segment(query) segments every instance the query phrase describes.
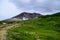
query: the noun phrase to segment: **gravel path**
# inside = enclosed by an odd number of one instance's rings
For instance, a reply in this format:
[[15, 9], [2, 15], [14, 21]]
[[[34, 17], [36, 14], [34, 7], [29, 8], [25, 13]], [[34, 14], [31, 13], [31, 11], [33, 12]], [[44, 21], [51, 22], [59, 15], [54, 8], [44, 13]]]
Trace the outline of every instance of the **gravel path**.
[[0, 29], [0, 40], [7, 40], [7, 30], [13, 27], [15, 27], [19, 24], [9, 24], [7, 27], [3, 28]]

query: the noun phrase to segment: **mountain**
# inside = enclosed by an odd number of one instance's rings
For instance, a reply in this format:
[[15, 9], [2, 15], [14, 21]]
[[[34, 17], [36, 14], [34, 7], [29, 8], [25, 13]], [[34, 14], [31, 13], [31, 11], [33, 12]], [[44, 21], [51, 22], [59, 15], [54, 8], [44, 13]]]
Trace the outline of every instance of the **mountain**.
[[40, 13], [32, 13], [22, 12], [24, 13], [20, 13], [20, 14], [9, 19], [6, 20], [25, 20], [37, 18], [43, 15], [39, 14]]
[[[60, 13], [55, 13], [51, 15], [47, 15], [31, 20], [33, 19], [29, 20], [23, 21], [1, 21], [0, 24], [1, 22], [0, 27], [1, 28], [7, 27], [6, 28], [9, 26], [9, 28], [11, 24], [12, 25], [14, 25], [14, 26], [13, 28], [9, 29], [8, 30], [6, 39], [11, 40], [60, 40]], [[18, 16], [14, 16], [16, 17], [12, 17], [15, 18], [20, 17]], [[17, 25], [15, 27], [15, 25], [16, 23]], [[3, 22], [3, 24], [1, 23]], [[6, 23], [6, 24], [5, 25], [5, 23]], [[4, 30], [4, 29], [3, 28], [3, 30]], [[9, 24], [10, 24], [10, 25], [9, 25]]]

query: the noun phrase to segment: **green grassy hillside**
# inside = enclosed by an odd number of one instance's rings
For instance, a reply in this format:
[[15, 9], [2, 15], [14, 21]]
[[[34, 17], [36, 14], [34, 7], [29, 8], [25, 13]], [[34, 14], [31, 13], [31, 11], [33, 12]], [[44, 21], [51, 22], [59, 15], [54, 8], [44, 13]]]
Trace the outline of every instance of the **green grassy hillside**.
[[60, 40], [60, 13], [56, 13], [56, 14], [44, 16], [43, 17], [39, 17], [39, 18], [25, 21], [20, 21], [15, 23], [19, 24], [19, 26], [15, 28], [12, 28], [8, 30], [8, 40]]

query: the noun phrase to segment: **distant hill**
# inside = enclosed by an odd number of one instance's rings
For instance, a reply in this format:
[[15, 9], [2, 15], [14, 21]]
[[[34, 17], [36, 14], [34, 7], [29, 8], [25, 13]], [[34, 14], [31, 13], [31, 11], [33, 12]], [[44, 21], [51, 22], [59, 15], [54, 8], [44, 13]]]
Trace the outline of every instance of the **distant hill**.
[[39, 14], [40, 13], [32, 13], [22, 12], [24, 13], [20, 13], [20, 14], [9, 19], [6, 20], [25, 20], [37, 18], [43, 15]]
[[60, 12], [59, 12], [49, 15], [45, 15], [38, 18], [43, 18], [54, 17], [59, 17], [60, 16]]

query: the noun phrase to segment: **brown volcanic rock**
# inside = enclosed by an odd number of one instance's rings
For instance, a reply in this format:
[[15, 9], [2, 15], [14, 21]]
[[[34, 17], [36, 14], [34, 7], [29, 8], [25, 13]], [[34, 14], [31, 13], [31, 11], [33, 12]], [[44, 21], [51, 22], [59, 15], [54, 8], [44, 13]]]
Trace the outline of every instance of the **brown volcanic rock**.
[[7, 20], [26, 20], [30, 19], [37, 18], [43, 15], [39, 14], [40, 13], [30, 13], [24, 12], [20, 14], [9, 19]]

